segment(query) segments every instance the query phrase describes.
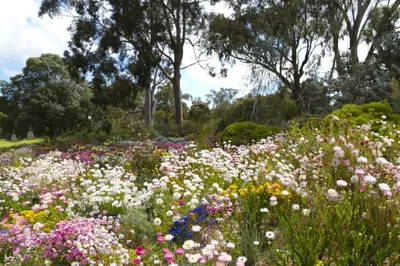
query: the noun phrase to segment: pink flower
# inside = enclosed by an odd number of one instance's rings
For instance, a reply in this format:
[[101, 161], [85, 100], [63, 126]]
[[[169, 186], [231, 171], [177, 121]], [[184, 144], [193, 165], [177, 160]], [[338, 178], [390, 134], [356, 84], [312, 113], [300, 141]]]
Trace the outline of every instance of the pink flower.
[[390, 191], [385, 191], [384, 194], [386, 197], [391, 197], [392, 196], [392, 192]]
[[137, 256], [141, 256], [145, 254], [145, 248], [144, 250], [143, 246], [140, 246], [136, 248], [135, 253]]
[[22, 202], [21, 205], [24, 206], [28, 205], [32, 202], [28, 201], [24, 201], [26, 202]]
[[133, 260], [133, 264], [136, 265], [140, 265], [141, 264], [141, 260], [138, 258], [137, 258]]
[[184, 250], [182, 248], [178, 248], [175, 252], [176, 255], [181, 256], [184, 254]]
[[160, 243], [164, 242], [164, 237], [162, 236], [158, 236], [157, 238], [157, 242]]
[[168, 248], [163, 248], [162, 251], [165, 255], [167, 253], [170, 252]]
[[169, 261], [173, 259], [173, 254], [171, 252], [167, 252], [166, 254], [165, 252], [164, 258], [168, 261]]

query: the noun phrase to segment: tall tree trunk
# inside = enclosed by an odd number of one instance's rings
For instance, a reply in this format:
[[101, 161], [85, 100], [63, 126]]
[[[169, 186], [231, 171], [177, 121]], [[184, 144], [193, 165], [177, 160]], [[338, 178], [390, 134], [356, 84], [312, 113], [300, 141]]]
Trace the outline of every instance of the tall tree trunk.
[[180, 65], [178, 66], [174, 66], [174, 74], [172, 83], [174, 94], [175, 115], [175, 122], [178, 126], [180, 131], [182, 129], [183, 119], [182, 110], [181, 91], [180, 83], [181, 79], [180, 69]]
[[152, 86], [151, 93], [151, 121], [152, 125], [154, 123], [154, 119], [155, 107], [154, 96], [156, 88], [156, 86]]
[[341, 76], [345, 74], [345, 69], [341, 55], [339, 49], [339, 34], [338, 32], [334, 32], [333, 35], [333, 46], [334, 56], [334, 60], [336, 64], [336, 70], [339, 76]]
[[145, 75], [143, 78], [143, 84], [142, 82], [145, 91], [144, 104], [144, 117], [145, 125], [149, 128], [152, 124], [152, 94], [151, 89], [152, 91], [151, 81], [152, 77], [151, 68], [149, 67], [146, 71]]
[[358, 41], [357, 32], [352, 32], [349, 37], [350, 39], [350, 72], [353, 72], [357, 68], [359, 64], [358, 51]]
[[173, 64], [174, 75], [172, 80], [172, 84], [174, 93], [175, 117], [175, 122], [178, 127], [180, 133], [182, 133], [183, 117], [182, 110], [181, 89], [181, 67], [183, 56], [183, 42], [175, 49], [174, 54], [174, 66]]
[[297, 108], [300, 113], [300, 114], [304, 114], [308, 111], [307, 110], [304, 100], [301, 95], [301, 88], [300, 77], [297, 77], [297, 75], [295, 75], [293, 84], [292, 85], [291, 90], [296, 104]]
[[293, 71], [293, 84], [290, 85], [294, 99], [297, 107], [300, 114], [304, 114], [306, 111], [306, 106], [302, 97], [301, 96], [301, 85], [300, 81], [301, 75], [299, 69], [299, 67], [297, 61], [297, 42], [296, 37], [293, 33], [292, 56], [291, 54], [292, 59]]
[[145, 89], [144, 109], [144, 118], [145, 124], [148, 128], [149, 127], [152, 125], [152, 112], [151, 107], [152, 109], [151, 98], [151, 89], [152, 88], [148, 87], [146, 88]]
[[341, 76], [345, 74], [345, 65], [342, 58], [341, 59], [341, 54], [339, 48], [339, 39], [340, 33], [343, 23], [343, 19], [342, 17], [338, 17], [338, 7], [336, 3], [332, 1], [329, 0], [327, 1], [328, 5], [328, 10], [329, 14], [328, 19], [329, 24], [330, 32], [332, 36], [332, 45], [334, 56], [332, 68], [330, 76], [331, 79], [333, 76], [335, 69], [339, 76]]

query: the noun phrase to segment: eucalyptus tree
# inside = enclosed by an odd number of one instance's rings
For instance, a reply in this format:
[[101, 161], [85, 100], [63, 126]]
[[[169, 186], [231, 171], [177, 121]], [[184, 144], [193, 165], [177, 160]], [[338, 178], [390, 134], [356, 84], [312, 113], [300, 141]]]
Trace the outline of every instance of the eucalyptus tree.
[[290, 1], [268, 0], [255, 1], [251, 0], [226, 0], [235, 12], [229, 17], [222, 15], [215, 15], [210, 23], [206, 46], [209, 53], [217, 53], [223, 62], [233, 62], [237, 60], [248, 64], [253, 67], [273, 73], [283, 84], [289, 88], [300, 112], [306, 112], [306, 105], [302, 96], [301, 80], [306, 76], [308, 69], [319, 63], [323, 55], [326, 38], [326, 16], [324, 16], [324, 6], [317, 0], [294, 0]]
[[[398, 59], [398, 24], [400, 16], [399, 10], [400, 0], [323, 0], [322, 4], [326, 6], [325, 15], [329, 23], [327, 34], [329, 39], [329, 47], [333, 54], [333, 58], [328, 89], [334, 100], [337, 104], [356, 103], [360, 104], [388, 99], [390, 98], [391, 80], [399, 77]], [[345, 49], [339, 49], [339, 45], [345, 45]]]
[[46, 14], [52, 16], [71, 14], [73, 22], [70, 28], [72, 36], [69, 46], [76, 60], [75, 61], [82, 71], [92, 71], [94, 75], [94, 82], [105, 84], [110, 77], [128, 79], [135, 82], [146, 91], [145, 96], [145, 121], [147, 125], [151, 125], [152, 99], [154, 95], [154, 85], [164, 78], [172, 84], [174, 91], [175, 121], [178, 125], [182, 126], [181, 75], [184, 46], [187, 42], [196, 45], [190, 37], [198, 34], [203, 27], [205, 22], [202, 4], [200, 0], [106, 0], [43, 0], [39, 13], [40, 17]]
[[[371, 63], [374, 59], [382, 39], [396, 30], [396, 24], [399, 19], [399, 10], [400, 0], [322, 0], [321, 2], [326, 8], [324, 9], [329, 27], [327, 33], [331, 39], [329, 43], [334, 55], [330, 77], [336, 71], [339, 77], [349, 73], [355, 72], [361, 63]], [[368, 49], [365, 60], [360, 59], [360, 44], [368, 45]], [[340, 51], [339, 46], [340, 42], [347, 44], [345, 51]], [[349, 40], [344, 43], [343, 40]]]

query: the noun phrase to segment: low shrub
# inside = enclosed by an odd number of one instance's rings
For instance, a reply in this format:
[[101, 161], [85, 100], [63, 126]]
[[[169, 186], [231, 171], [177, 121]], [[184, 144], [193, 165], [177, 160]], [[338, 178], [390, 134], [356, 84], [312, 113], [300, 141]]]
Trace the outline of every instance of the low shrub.
[[229, 141], [233, 144], [238, 145], [248, 144], [253, 141], [257, 141], [261, 139], [266, 138], [280, 131], [280, 128], [277, 126], [273, 126], [269, 127], [261, 125], [251, 122], [240, 122], [227, 126], [219, 135], [221, 141]]
[[392, 108], [388, 102], [383, 101], [381, 102], [373, 102], [361, 105], [349, 104], [338, 110], [333, 112], [327, 116], [327, 120], [328, 119], [334, 116], [338, 117], [340, 119], [347, 119], [351, 122], [360, 125], [370, 122], [372, 120], [381, 119], [382, 116], [385, 116], [390, 119], [393, 114]]

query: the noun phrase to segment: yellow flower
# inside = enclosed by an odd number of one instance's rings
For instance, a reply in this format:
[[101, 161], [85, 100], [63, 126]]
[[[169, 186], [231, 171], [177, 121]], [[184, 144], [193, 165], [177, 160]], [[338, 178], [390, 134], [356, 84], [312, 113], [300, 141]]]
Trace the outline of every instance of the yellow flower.
[[233, 184], [229, 186], [228, 189], [227, 189], [223, 191], [222, 190], [222, 195], [229, 195], [233, 193], [236, 193], [237, 191], [238, 186]]
[[269, 190], [270, 193], [274, 196], [280, 196], [281, 194], [281, 188], [280, 184], [276, 183], [272, 184]]
[[257, 188], [256, 193], [259, 194], [263, 194], [265, 190], [265, 189], [264, 185], [261, 185]]
[[38, 221], [43, 220], [43, 218], [47, 215], [42, 211], [36, 213], [32, 210], [24, 210], [25, 211], [21, 211], [19, 214], [20, 217], [26, 219], [27, 221], [28, 222], [33, 224], [34, 223]]
[[249, 192], [247, 188], [243, 188], [245, 189], [240, 189], [239, 192], [240, 196], [244, 196], [243, 197], [247, 196]]
[[230, 185], [228, 189], [232, 192], [236, 192], [238, 187], [237, 185], [233, 184], [231, 186]]
[[324, 262], [320, 260], [317, 260], [316, 264], [313, 266], [324, 266]]

